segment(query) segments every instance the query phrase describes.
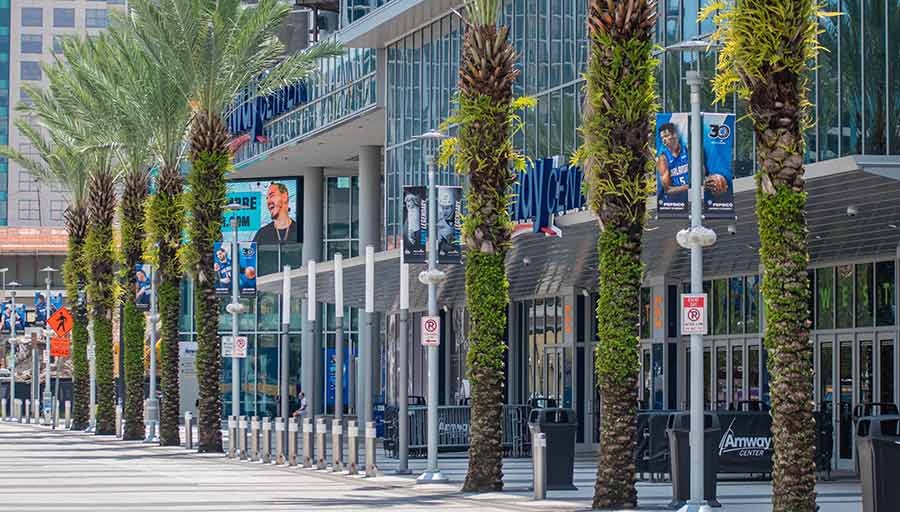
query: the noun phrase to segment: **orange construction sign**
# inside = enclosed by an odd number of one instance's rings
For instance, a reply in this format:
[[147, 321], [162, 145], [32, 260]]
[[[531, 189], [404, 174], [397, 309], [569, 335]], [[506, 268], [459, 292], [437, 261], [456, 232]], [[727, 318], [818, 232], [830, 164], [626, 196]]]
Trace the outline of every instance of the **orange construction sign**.
[[50, 355], [54, 357], [70, 357], [70, 346], [68, 338], [57, 337], [53, 337], [51, 340]]
[[66, 337], [74, 325], [74, 321], [72, 315], [66, 307], [60, 307], [48, 320], [49, 325], [59, 337]]

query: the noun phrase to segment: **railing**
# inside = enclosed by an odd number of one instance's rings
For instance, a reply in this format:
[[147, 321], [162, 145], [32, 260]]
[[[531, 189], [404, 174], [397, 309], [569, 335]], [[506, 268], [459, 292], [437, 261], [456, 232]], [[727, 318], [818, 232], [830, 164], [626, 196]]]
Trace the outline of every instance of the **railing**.
[[[443, 452], [465, 451], [469, 448], [470, 406], [438, 406], [438, 451]], [[528, 456], [530, 449], [530, 442], [527, 423], [529, 407], [525, 405], [503, 405], [502, 442], [505, 454], [514, 457]], [[411, 405], [408, 410], [409, 420], [409, 457], [425, 457], [427, 450], [427, 407], [420, 405]], [[386, 407], [384, 422], [384, 448], [389, 457], [396, 457], [399, 449], [398, 410], [396, 406]]]

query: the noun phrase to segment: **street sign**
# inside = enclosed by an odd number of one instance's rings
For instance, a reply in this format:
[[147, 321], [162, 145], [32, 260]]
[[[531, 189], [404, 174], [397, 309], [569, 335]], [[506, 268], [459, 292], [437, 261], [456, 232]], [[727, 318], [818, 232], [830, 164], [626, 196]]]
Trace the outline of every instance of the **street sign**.
[[90, 361], [94, 360], [95, 356], [95, 349], [93, 344], [88, 344], [86, 352], [88, 361]]
[[682, 335], [699, 334], [703, 335], [707, 334], [706, 314], [707, 294], [682, 294]]
[[66, 307], [61, 307], [47, 320], [50, 326], [59, 337], [65, 337], [71, 330], [74, 324], [72, 315]]
[[423, 316], [421, 319], [421, 344], [424, 346], [439, 346], [440, 342], [440, 316]]
[[234, 357], [239, 358], [247, 358], [247, 349], [248, 339], [244, 336], [238, 336], [233, 340], [233, 336], [222, 336], [221, 340], [222, 346], [222, 358], [230, 358]]
[[56, 337], [52, 337], [51, 342], [50, 355], [54, 357], [70, 357], [70, 347], [68, 338]]

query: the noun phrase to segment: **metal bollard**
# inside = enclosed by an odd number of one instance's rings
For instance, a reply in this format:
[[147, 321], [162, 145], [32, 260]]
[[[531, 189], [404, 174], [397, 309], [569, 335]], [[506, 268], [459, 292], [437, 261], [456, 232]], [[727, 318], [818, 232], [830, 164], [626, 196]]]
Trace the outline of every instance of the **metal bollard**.
[[52, 428], [55, 429], [58, 427], [59, 419], [59, 405], [58, 401], [55, 396], [52, 400], [53, 407], [52, 408]]
[[189, 450], [193, 449], [193, 416], [191, 411], [187, 411], [184, 415], [185, 439], [185, 448]]
[[343, 464], [342, 460], [343, 444], [342, 419], [333, 419], [332, 424], [332, 472], [338, 472], [343, 471]]
[[359, 434], [356, 421], [354, 420], [348, 420], [348, 460], [347, 467], [349, 475], [356, 475], [358, 472], [358, 436]]
[[326, 452], [326, 439], [327, 431], [326, 422], [324, 417], [320, 416], [316, 418], [316, 430], [315, 434], [316, 444], [316, 469], [321, 470], [327, 469]]
[[369, 477], [373, 477], [377, 476], [376, 454], [376, 439], [377, 441], [375, 422], [366, 422], [365, 441], [365, 455], [366, 461], [365, 476]]
[[285, 464], [284, 441], [285, 435], [284, 422], [284, 418], [276, 418], [274, 423], [275, 429], [275, 464], [280, 465]]
[[266, 417], [261, 419], [261, 425], [262, 437], [260, 458], [261, 462], [267, 464], [271, 463], [271, 431], [272, 425], [271, 418]]
[[314, 463], [313, 448], [313, 426], [312, 421], [308, 418], [303, 418], [303, 463], [302, 467], [307, 468], [312, 468]]
[[71, 428], [72, 423], [71, 421], [72, 405], [71, 401], [64, 401], [64, 409], [65, 413], [64, 420], [64, 428], [69, 429]]
[[238, 423], [238, 443], [240, 460], [248, 460], [247, 439], [247, 420], [246, 416], [240, 416]]
[[21, 422], [22, 420], [22, 401], [19, 399], [15, 399], [14, 402], [15, 412], [14, 417], [17, 422]]
[[533, 439], [532, 443], [533, 451], [533, 477], [534, 483], [533, 487], [535, 500], [544, 500], [546, 497], [546, 487], [547, 483], [546, 466], [545, 462], [546, 458], [546, 435], [543, 433], [533, 433]]
[[233, 416], [228, 416], [228, 424], [229, 446], [227, 454], [228, 458], [234, 459], [237, 455], [237, 445], [238, 441], [237, 426], [237, 419]]
[[10, 410], [10, 414], [8, 417], [6, 412], [7, 408], [7, 400], [5, 399], [0, 399], [0, 416], [1, 416], [5, 419], [7, 419], [12, 415]]
[[297, 465], [297, 440], [299, 428], [299, 424], [295, 418], [290, 418], [288, 421], [288, 464], [293, 467]]
[[260, 422], [258, 417], [254, 416], [251, 420], [250, 427], [250, 461], [256, 461], [260, 460], [259, 439]]
[[121, 438], [123, 433], [122, 415], [123, 415], [122, 407], [118, 404], [115, 409], [115, 433], [118, 438]]
[[31, 415], [32, 411], [31, 404], [31, 400], [26, 398], [25, 403], [25, 421], [26, 425], [31, 423]]

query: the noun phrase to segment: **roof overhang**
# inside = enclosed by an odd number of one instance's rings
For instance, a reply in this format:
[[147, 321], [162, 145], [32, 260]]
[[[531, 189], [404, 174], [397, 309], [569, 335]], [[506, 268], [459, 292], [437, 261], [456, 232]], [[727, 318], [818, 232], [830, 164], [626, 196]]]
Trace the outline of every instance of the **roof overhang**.
[[349, 47], [368, 48], [383, 48], [393, 41], [462, 5], [464, 2], [460, 0], [393, 0], [374, 10], [359, 20], [342, 29], [337, 36], [338, 41]]

